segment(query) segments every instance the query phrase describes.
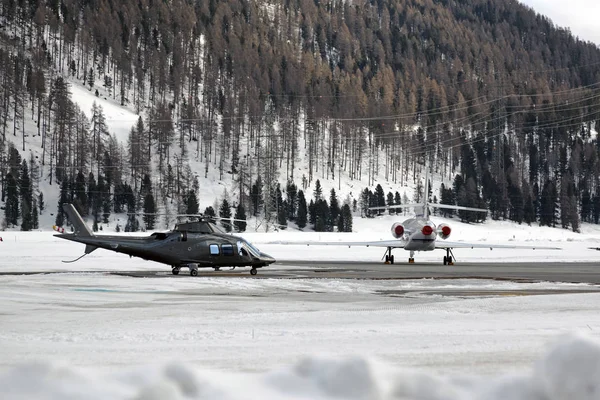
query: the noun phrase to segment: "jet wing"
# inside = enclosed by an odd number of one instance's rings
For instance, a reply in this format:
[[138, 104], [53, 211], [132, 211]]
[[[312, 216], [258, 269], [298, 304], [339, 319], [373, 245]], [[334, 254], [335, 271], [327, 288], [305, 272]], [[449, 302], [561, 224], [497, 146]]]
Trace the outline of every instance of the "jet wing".
[[498, 244], [489, 243], [481, 242], [477, 243], [461, 242], [453, 242], [442, 240], [436, 240], [435, 245], [435, 249], [445, 249], [464, 248], [468, 248], [472, 249], [477, 248], [489, 248], [490, 250], [494, 248], [517, 249], [530, 249], [561, 250], [562, 248], [558, 247], [546, 246], [524, 245]]
[[361, 242], [353, 241], [355, 242], [334, 241], [330, 242], [320, 241], [276, 241], [265, 243], [268, 244], [295, 245], [305, 245], [309, 246], [313, 245], [324, 246], [342, 246], [355, 247], [359, 246], [372, 247], [382, 247], [401, 248], [405, 248], [406, 242], [402, 240], [384, 240], [382, 241], [367, 241]]

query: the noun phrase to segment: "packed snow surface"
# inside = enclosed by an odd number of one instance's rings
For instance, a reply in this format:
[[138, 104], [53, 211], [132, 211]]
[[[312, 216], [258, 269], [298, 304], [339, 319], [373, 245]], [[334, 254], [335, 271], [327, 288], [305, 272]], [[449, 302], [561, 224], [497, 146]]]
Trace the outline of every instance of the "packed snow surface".
[[382, 399], [405, 399], [442, 400], [456, 399], [515, 400], [597, 400], [600, 395], [600, 342], [580, 334], [562, 336], [533, 367], [530, 372], [496, 377], [446, 377], [393, 367], [361, 357], [347, 357], [340, 359], [320, 357], [307, 357], [290, 366], [259, 374], [232, 372], [212, 372], [203, 368], [184, 363], [172, 362], [161, 366], [127, 369], [118, 372], [100, 373], [92, 369], [76, 368], [57, 363], [23, 364], [0, 375], [0, 385], [4, 399], [134, 399], [144, 400], [165, 399], [341, 399], [373, 400]]

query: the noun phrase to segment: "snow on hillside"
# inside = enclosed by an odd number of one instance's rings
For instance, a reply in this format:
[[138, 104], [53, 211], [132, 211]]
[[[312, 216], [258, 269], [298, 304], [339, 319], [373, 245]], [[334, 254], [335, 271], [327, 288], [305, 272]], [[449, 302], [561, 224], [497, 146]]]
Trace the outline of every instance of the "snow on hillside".
[[[126, 146], [129, 132], [140, 116], [127, 107], [123, 107], [107, 93], [105, 89], [97, 85], [91, 91], [77, 80], [69, 79], [69, 88], [73, 101], [90, 119], [92, 107], [94, 102], [103, 109], [109, 131], [122, 145]], [[200, 190], [197, 195], [201, 210], [222, 200], [224, 195], [228, 195], [232, 203], [237, 203], [238, 184], [233, 181], [229, 172], [225, 171], [222, 180], [216, 165], [212, 164], [206, 174], [204, 160], [196, 157], [194, 148], [188, 148], [188, 164], [199, 183]], [[349, 179], [346, 173], [341, 172], [341, 178], [337, 176], [333, 179], [328, 179], [321, 171], [316, 173], [310, 186], [305, 189], [308, 202], [312, 196], [316, 179], [320, 180], [325, 198], [329, 199], [330, 190], [335, 189], [340, 202], [347, 200], [351, 203], [353, 199], [359, 199], [360, 193], [367, 185], [367, 176], [363, 176], [362, 181]], [[41, 168], [42, 178], [39, 189], [43, 192], [46, 205], [46, 209], [40, 217], [40, 227], [50, 227], [54, 222], [59, 189], [55, 182], [49, 185], [50, 165]], [[42, 148], [41, 137], [36, 134], [28, 134], [25, 140], [26, 151], [22, 150], [21, 137], [9, 135], [7, 139], [13, 143], [24, 159], [29, 160], [30, 154], [40, 163], [42, 159]], [[412, 183], [401, 187], [386, 181], [381, 174], [375, 178], [375, 184], [381, 183], [386, 193], [398, 191], [401, 195], [406, 194], [412, 201], [413, 195]], [[298, 160], [294, 174], [296, 182], [300, 189], [303, 175], [308, 177], [307, 157], [305, 153], [304, 146], [300, 146]], [[31, 112], [25, 112], [25, 132], [38, 132], [36, 122], [31, 117]], [[279, 181], [285, 187], [287, 178], [280, 173]], [[439, 184], [435, 180], [434, 192], [439, 188]], [[94, 95], [97, 88], [100, 96]], [[177, 154], [178, 150], [174, 150], [172, 154]]]
[[78, 105], [81, 110], [85, 113], [89, 119], [92, 115], [92, 109], [94, 102], [98, 106], [102, 107], [111, 134], [120, 142], [125, 145], [132, 127], [137, 121], [140, 115], [137, 115], [125, 107], [121, 107], [116, 101], [105, 95], [97, 97], [89, 90], [77, 82], [71, 80], [70, 85], [70, 91], [72, 95], [72, 101]]
[[[547, 241], [578, 241], [595, 244], [600, 242], [597, 226], [583, 224], [581, 236], [559, 228], [541, 228], [537, 226], [518, 225], [509, 221], [487, 221], [486, 223], [472, 226], [460, 223], [455, 219], [434, 218], [437, 223], [446, 222], [453, 226], [452, 240], [463, 240], [492, 241], [496, 238], [501, 240], [526, 241], [536, 240]], [[131, 128], [139, 116], [126, 107], [122, 107], [101, 88], [98, 96], [77, 81], [70, 80], [70, 89], [73, 101], [89, 116], [94, 102], [103, 108], [109, 130], [124, 146]], [[193, 151], [190, 151], [189, 166], [198, 178], [200, 189], [198, 196], [201, 211], [208, 206], [213, 206], [223, 198], [224, 193], [228, 193], [234, 202], [238, 184], [232, 182], [230, 174], [225, 173], [223, 181], [219, 179], [219, 173], [217, 168], [211, 166], [205, 178], [204, 163], [193, 156]], [[366, 235], [350, 238], [346, 235], [334, 240], [367, 240], [390, 239], [389, 229], [393, 222], [402, 221], [410, 215], [409, 211], [400, 216], [384, 216], [373, 219], [363, 219], [355, 214], [353, 232]], [[321, 172], [314, 178], [320, 178], [324, 197], [328, 199], [330, 190], [335, 189], [340, 202], [358, 199], [362, 190], [367, 186], [365, 177], [363, 181], [351, 180], [342, 171], [342, 176], [334, 179], [324, 180]], [[40, 230], [49, 230], [54, 223], [56, 210], [58, 205], [58, 185], [48, 183], [49, 165], [42, 168], [43, 179], [39, 187], [44, 193], [46, 208], [40, 219]], [[385, 193], [397, 191], [412, 201], [414, 193], [414, 187], [410, 181], [403, 187], [384, 180], [380, 175], [374, 183], [381, 183]], [[41, 137], [34, 135], [26, 137], [28, 151], [21, 153], [25, 159], [29, 159], [29, 152], [40, 161], [42, 156]], [[127, 216], [112, 214], [109, 223], [101, 225], [104, 232], [114, 232], [118, 224], [122, 230]], [[301, 145], [301, 152], [295, 175], [298, 180], [307, 171], [306, 158]], [[450, 184], [447, 177], [435, 175], [431, 176], [433, 193], [436, 194], [441, 183]], [[251, 218], [248, 225], [248, 232], [255, 230], [264, 232], [266, 225]], [[166, 221], [163, 219], [159, 221], [159, 229], [171, 228], [173, 220]], [[37, 130], [33, 120], [27, 120], [26, 130], [32, 132]], [[305, 191], [308, 200], [313, 197], [314, 181]], [[299, 240], [311, 240], [302, 235]], [[294, 231], [292, 223], [287, 232]], [[286, 184], [282, 176], [281, 183]], [[8, 135], [9, 140], [14, 139]]]

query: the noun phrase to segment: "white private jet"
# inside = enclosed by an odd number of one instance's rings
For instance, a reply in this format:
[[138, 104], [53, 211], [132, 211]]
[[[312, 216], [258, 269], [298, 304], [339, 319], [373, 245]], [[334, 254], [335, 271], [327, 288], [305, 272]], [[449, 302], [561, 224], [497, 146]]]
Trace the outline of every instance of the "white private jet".
[[[419, 211], [415, 217], [407, 219], [402, 222], [396, 222], [391, 227], [391, 234], [396, 239], [390, 240], [355, 242], [325, 242], [321, 241], [301, 242], [276, 242], [280, 244], [332, 245], [379, 247], [387, 248], [384, 256], [386, 264], [394, 264], [394, 256], [391, 250], [399, 248], [410, 251], [408, 263], [414, 263], [414, 253], [420, 251], [432, 251], [438, 249], [446, 250], [446, 254], [443, 258], [443, 265], [453, 265], [455, 260], [452, 249], [459, 248], [481, 248], [532, 249], [561, 250], [557, 247], [479, 243], [457, 242], [446, 241], [452, 231], [451, 227], [444, 223], [437, 225], [429, 219], [429, 207], [447, 209], [480, 212], [488, 213], [486, 209], [474, 208], [452, 205], [429, 203], [426, 197], [423, 203], [370, 208], [370, 210], [387, 210], [391, 208], [414, 208]], [[426, 163], [426, 176], [424, 188], [424, 193], [428, 194], [429, 170]]]

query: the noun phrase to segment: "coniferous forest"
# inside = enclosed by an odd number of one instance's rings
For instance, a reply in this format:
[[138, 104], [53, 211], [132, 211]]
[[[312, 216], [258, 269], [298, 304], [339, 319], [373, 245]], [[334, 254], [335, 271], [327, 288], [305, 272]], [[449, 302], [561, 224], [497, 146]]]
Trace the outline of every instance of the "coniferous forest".
[[[45, 204], [43, 190], [55, 190], [61, 202], [74, 202], [82, 214], [93, 216], [95, 229], [114, 213], [129, 213], [122, 230], [154, 229], [160, 222], [159, 211], [241, 217], [259, 215], [285, 226], [292, 219], [300, 229], [309, 226], [317, 230], [352, 230], [352, 213], [369, 216], [368, 207], [408, 202], [397, 192], [386, 193], [378, 183], [384, 180], [394, 186], [416, 185], [426, 158], [434, 173], [453, 183], [434, 188], [438, 202], [489, 208], [488, 217], [578, 230], [581, 222], [600, 222], [600, 143], [597, 136], [600, 118], [600, 48], [582, 41], [515, 0], [264, 1], [260, 0], [5, 0], [0, 5], [0, 163], [3, 228], [37, 229], [39, 213], [52, 208], [59, 226], [65, 218], [57, 204]], [[123, 144], [110, 134], [103, 108], [95, 106], [89, 119], [69, 96], [71, 81], [86, 86], [94, 96], [107, 96], [141, 116]], [[219, 180], [235, 183], [230, 198], [199, 211], [199, 179], [215, 172]], [[342, 174], [362, 187], [354, 201], [346, 201], [334, 191], [323, 193], [320, 181], [339, 179]], [[486, 216], [459, 213], [458, 218], [475, 222]], [[31, 157], [31, 147], [42, 148], [41, 157]], [[300, 177], [296, 167], [301, 161], [308, 168]], [[246, 225], [238, 221], [233, 229], [244, 230]]]

